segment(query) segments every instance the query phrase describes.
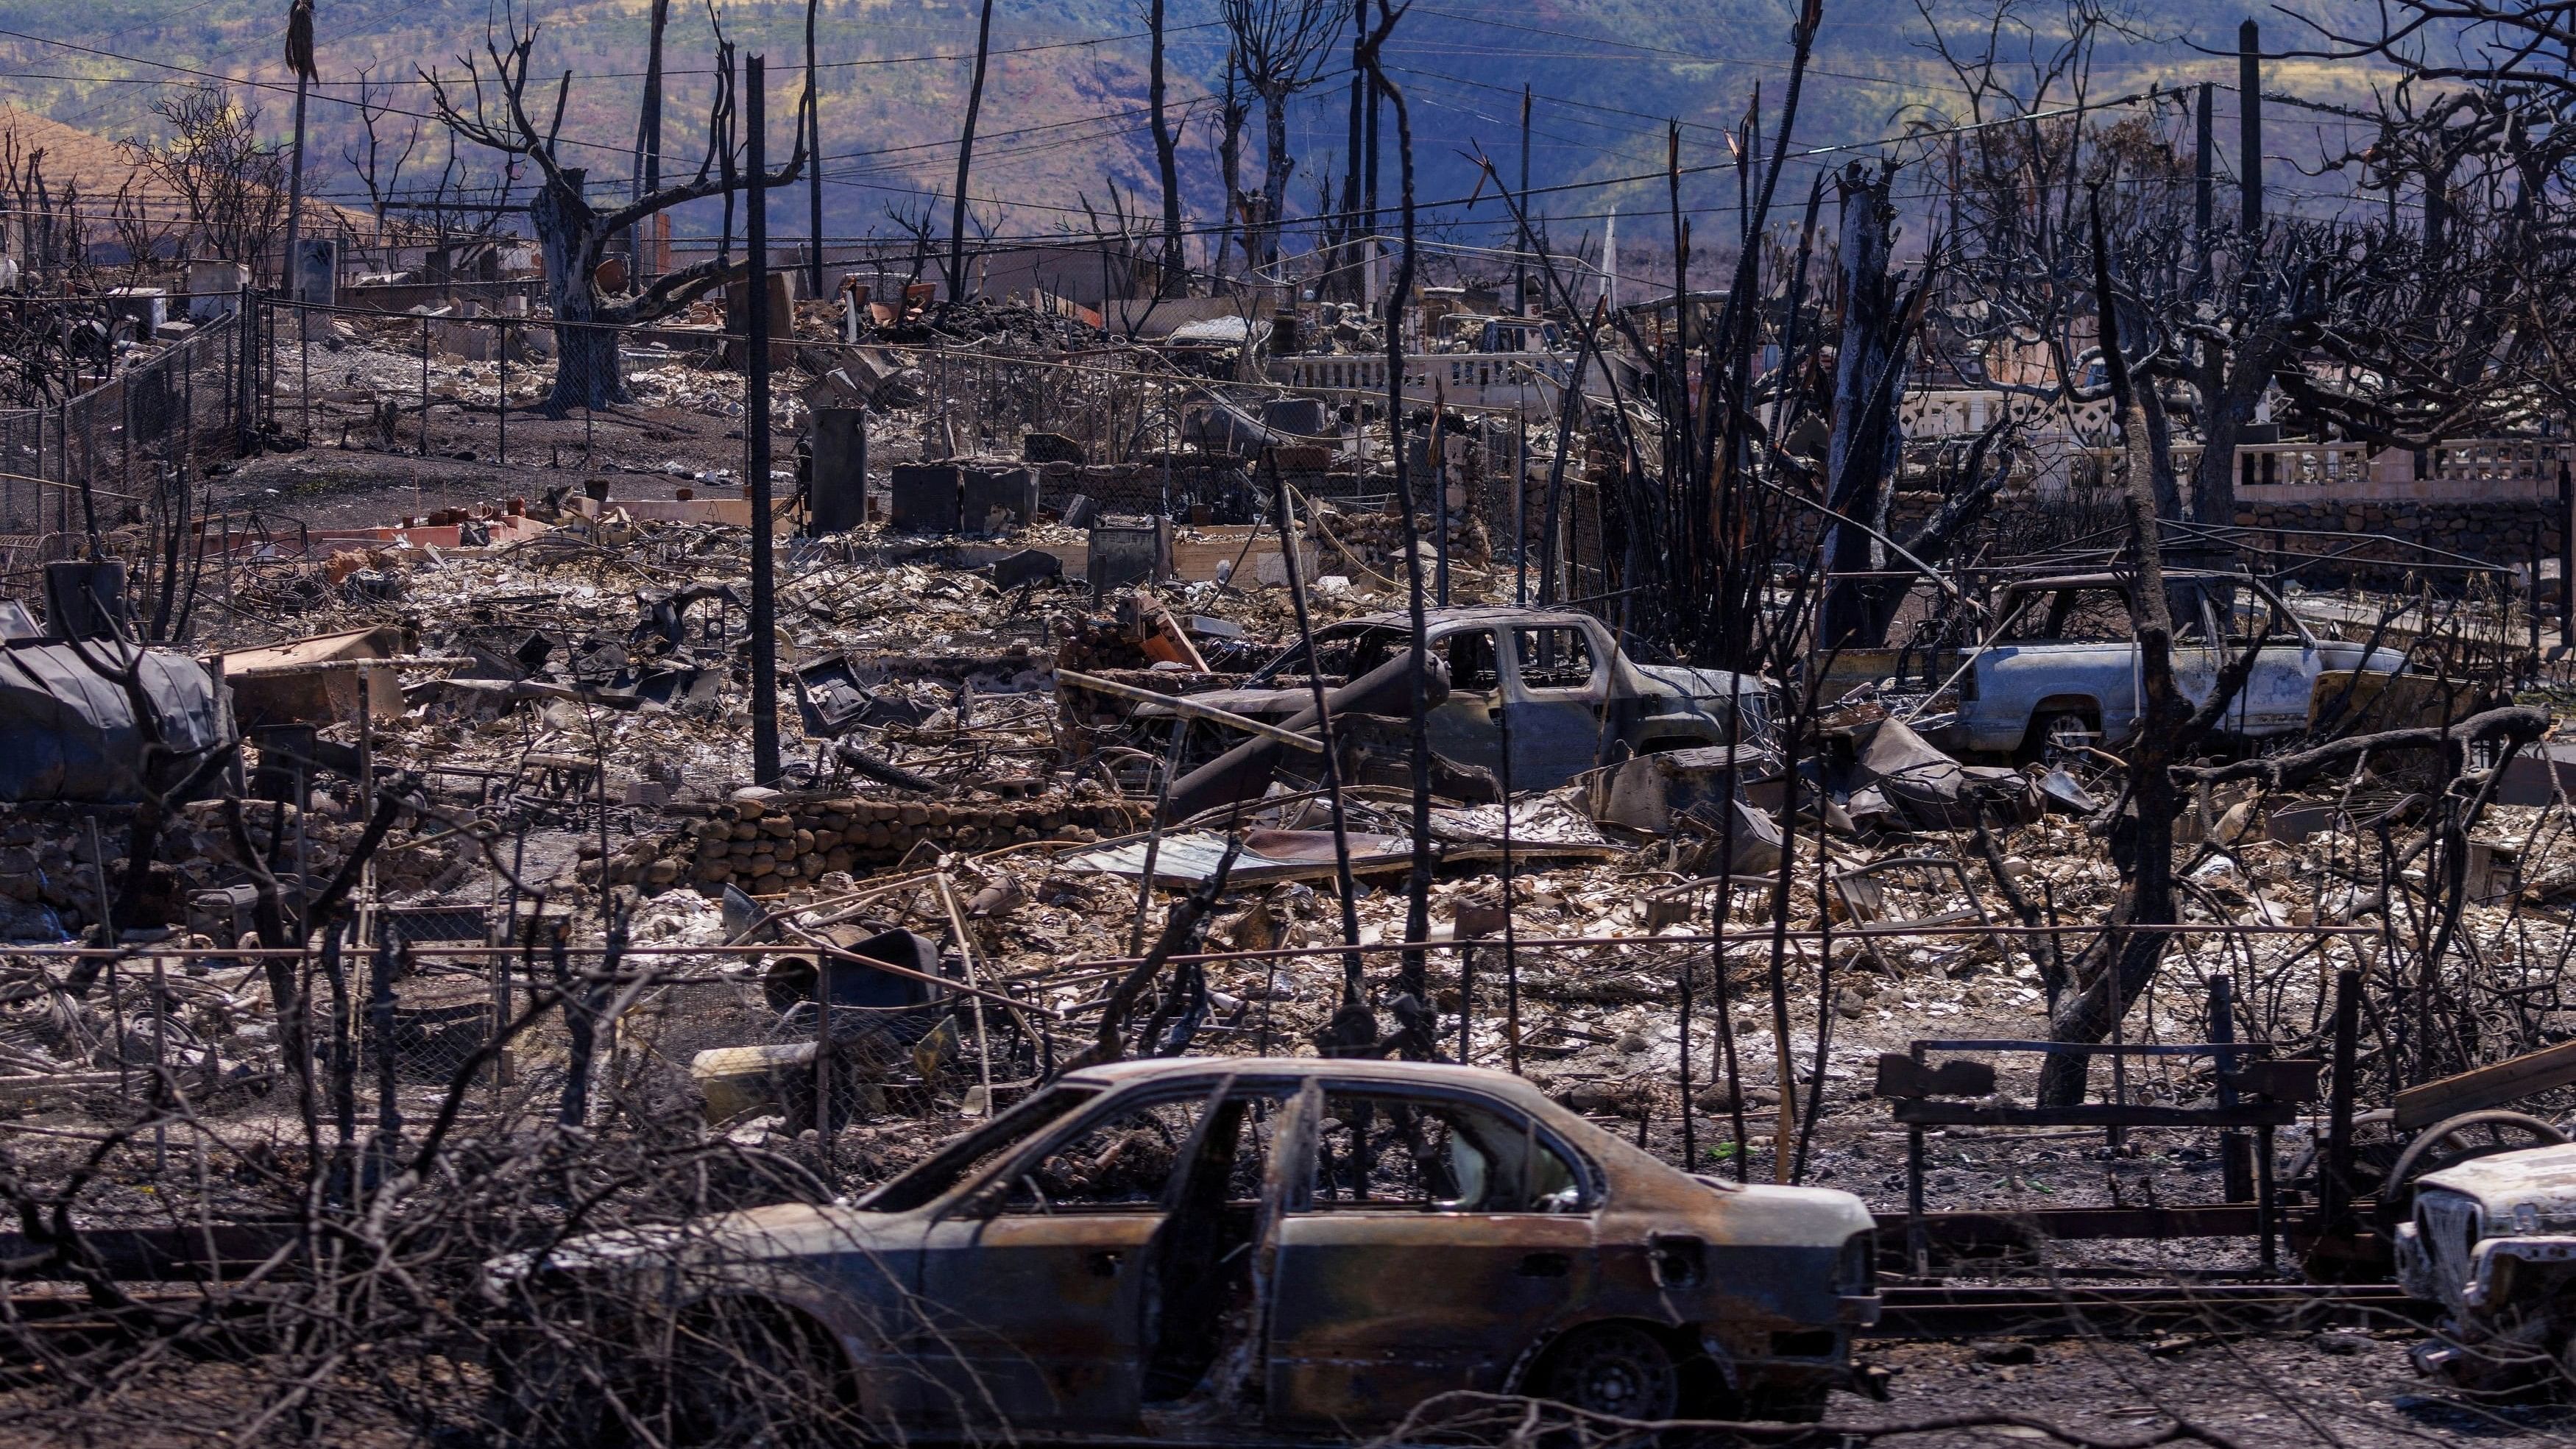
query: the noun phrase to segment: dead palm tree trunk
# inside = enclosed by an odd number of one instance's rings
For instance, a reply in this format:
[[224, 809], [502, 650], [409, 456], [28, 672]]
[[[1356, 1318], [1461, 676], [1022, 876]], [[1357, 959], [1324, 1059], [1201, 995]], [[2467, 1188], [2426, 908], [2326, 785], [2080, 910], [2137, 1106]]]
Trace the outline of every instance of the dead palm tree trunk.
[[[302, 185], [305, 151], [307, 103], [310, 83], [315, 77], [313, 18], [312, 0], [293, 0], [285, 43], [285, 58], [295, 76], [296, 83], [284, 269], [289, 301], [302, 301], [303, 292], [299, 262]], [[299, 339], [308, 335], [298, 308]]]

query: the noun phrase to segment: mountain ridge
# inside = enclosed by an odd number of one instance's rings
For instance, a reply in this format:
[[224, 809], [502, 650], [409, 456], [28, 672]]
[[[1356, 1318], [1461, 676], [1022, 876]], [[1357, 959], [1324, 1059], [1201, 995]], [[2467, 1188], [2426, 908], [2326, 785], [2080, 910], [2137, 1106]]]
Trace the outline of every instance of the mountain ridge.
[[[1732, 0], [1676, 14], [1635, 0], [1550, 0], [1510, 7], [1449, 0], [1415, 6], [1386, 50], [1389, 67], [1414, 109], [1420, 197], [1458, 199], [1477, 192], [1476, 149], [1515, 174], [1520, 86], [1535, 87], [1531, 177], [1543, 187], [1652, 176], [1664, 164], [1664, 120], [1681, 122], [1686, 167], [1725, 162], [1725, 137], [1759, 87], [1771, 126], [1786, 77], [1793, 10], [1777, 0]], [[1141, 4], [1123, 0], [1052, 0], [1000, 9], [972, 185], [980, 225], [1009, 236], [1089, 231], [1085, 209], [1159, 212], [1158, 186], [1144, 110], [1146, 57]], [[892, 211], [919, 210], [946, 192], [964, 103], [975, 13], [963, 0], [824, 0], [819, 12], [828, 233], [893, 232]], [[0, 0], [11, 101], [101, 136], [153, 135], [152, 97], [189, 77], [150, 60], [247, 81], [266, 133], [284, 134], [292, 105], [278, 48], [284, 5], [208, 0], [159, 16], [139, 0]], [[362, 70], [403, 110], [430, 110], [422, 66], [452, 77], [484, 41], [488, 11], [449, 0], [321, 0], [316, 29], [323, 82], [312, 110], [312, 193], [363, 210], [369, 200], [343, 155], [363, 144], [352, 99]], [[1856, 144], [1951, 120], [1958, 104], [1911, 0], [1857, 0], [1827, 7], [1796, 130], [1799, 149]], [[537, 9], [536, 75], [576, 72], [564, 128], [602, 191], [629, 175], [649, 0], [566, 0]], [[2099, 101], [2206, 79], [2232, 86], [2235, 59], [2190, 48], [2232, 46], [2239, 9], [2190, 0], [2158, 11], [2155, 38], [2105, 43], [2089, 93]], [[1220, 207], [1211, 94], [1222, 81], [1223, 35], [1213, 4], [1173, 4], [1170, 40], [1187, 212], [1204, 229]], [[1346, 164], [1348, 32], [1291, 113], [1292, 213], [1316, 211]], [[707, 11], [674, 6], [663, 174], [694, 172], [701, 151], [713, 42]], [[771, 62], [772, 157], [784, 155], [801, 71], [803, 6], [758, 0], [724, 10], [725, 33]], [[1549, 194], [1542, 208], [1572, 233], [1596, 229], [1609, 211], [1664, 210], [1660, 178]], [[2367, 86], [2367, 67], [2287, 60], [2268, 67], [2266, 88], [2354, 100]], [[435, 121], [387, 117], [388, 155], [420, 126], [402, 189], [412, 191], [447, 160], [447, 139]], [[1729, 229], [1733, 179], [1721, 164], [1684, 185], [1703, 235]], [[1507, 216], [1486, 191], [1478, 205], [1425, 217], [1434, 230], [1486, 241]], [[2311, 156], [2334, 145], [2305, 116], [2274, 123], [2275, 152]], [[805, 235], [802, 187], [773, 202], [773, 228], [784, 238]], [[1262, 130], [1256, 109], [1244, 135], [1243, 184], [1258, 187]], [[2359, 23], [2361, 0], [2330, 0], [2318, 13]], [[711, 206], [679, 218], [682, 233], [713, 230]], [[1395, 171], [1390, 123], [1380, 189], [1391, 206]], [[457, 162], [488, 173], [497, 158], [465, 145]], [[1985, 12], [1962, 7], [1945, 22], [1964, 25]]]

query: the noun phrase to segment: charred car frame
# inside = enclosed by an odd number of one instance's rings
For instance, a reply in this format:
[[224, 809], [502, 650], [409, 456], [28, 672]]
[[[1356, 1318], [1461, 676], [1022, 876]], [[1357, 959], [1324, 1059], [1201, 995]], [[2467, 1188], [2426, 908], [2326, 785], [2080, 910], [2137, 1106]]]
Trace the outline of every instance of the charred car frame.
[[[723, 1341], [722, 1322], [765, 1325], [763, 1360], [829, 1392], [854, 1423], [914, 1440], [1010, 1436], [1199, 1443], [1337, 1438], [1398, 1422], [1420, 1402], [1448, 1391], [1522, 1392], [1637, 1419], [1703, 1412], [1813, 1419], [1832, 1388], [1855, 1386], [1849, 1341], [1877, 1316], [1872, 1219], [1856, 1197], [1836, 1190], [1733, 1185], [1687, 1175], [1621, 1142], [1514, 1077], [1470, 1068], [1370, 1061], [1166, 1059], [1076, 1071], [848, 1206], [781, 1205], [697, 1220], [656, 1235], [598, 1235], [493, 1263], [486, 1290], [525, 1307], [536, 1347], [504, 1368], [522, 1397], [604, 1438], [606, 1384], [546, 1367], [557, 1324], [614, 1314], [651, 1321], [628, 1330], [638, 1364], [656, 1361], [652, 1344]], [[669, 1364], [651, 1377], [703, 1388], [728, 1372]], [[686, 1415], [706, 1434], [728, 1433], [721, 1413]]]

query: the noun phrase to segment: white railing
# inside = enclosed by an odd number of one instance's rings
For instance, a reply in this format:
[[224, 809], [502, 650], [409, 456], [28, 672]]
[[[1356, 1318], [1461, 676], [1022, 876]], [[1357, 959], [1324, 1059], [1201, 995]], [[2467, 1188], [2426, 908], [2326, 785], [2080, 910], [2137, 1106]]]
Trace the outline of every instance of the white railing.
[[2237, 450], [2237, 498], [2244, 503], [2366, 502], [2466, 503], [2553, 501], [2557, 496], [2559, 470], [2571, 457], [2571, 444], [2557, 439], [2490, 438], [2445, 442], [2419, 452], [2352, 442], [2293, 442], [2241, 445]]
[[[1407, 399], [1429, 402], [1436, 395], [1450, 404], [1465, 407], [1554, 407], [1574, 370], [1577, 353], [1433, 353], [1406, 356], [1404, 390]], [[1299, 391], [1383, 396], [1387, 385], [1387, 362], [1383, 356], [1350, 355], [1285, 356], [1270, 363], [1271, 380]], [[1602, 360], [1597, 357], [1586, 373], [1586, 395], [1606, 402], [1612, 393]]]

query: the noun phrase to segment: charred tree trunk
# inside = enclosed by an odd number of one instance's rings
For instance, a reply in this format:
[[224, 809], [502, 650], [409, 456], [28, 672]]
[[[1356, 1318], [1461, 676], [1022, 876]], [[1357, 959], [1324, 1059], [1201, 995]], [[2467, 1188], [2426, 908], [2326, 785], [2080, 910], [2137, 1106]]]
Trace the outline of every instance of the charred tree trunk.
[[[633, 201], [659, 192], [662, 151], [662, 130], [664, 50], [671, 0], [653, 0], [649, 17], [648, 50], [635, 151]], [[639, 288], [651, 280], [644, 262], [645, 251], [641, 229], [629, 227], [630, 274]]]
[[[1220, 129], [1218, 157], [1224, 190], [1223, 214], [1217, 233], [1216, 260], [1211, 270], [1221, 275], [1228, 238], [1234, 235], [1242, 212], [1239, 189], [1242, 125], [1246, 111], [1240, 101], [1239, 70], [1234, 58], [1229, 56], [1227, 75], [1220, 102]], [[1246, 238], [1244, 252], [1248, 262], [1251, 254], [1250, 244]]]
[[[1827, 463], [1828, 505], [1841, 517], [1831, 524], [1825, 563], [1832, 575], [1865, 572], [1883, 565], [1882, 548], [1862, 523], [1878, 518], [1897, 465], [1900, 436], [1894, 407], [1905, 376], [1904, 317], [1890, 268], [1895, 214], [1890, 197], [1893, 168], [1882, 168], [1875, 177], [1857, 161], [1840, 176], [1842, 212], [1841, 264], [1844, 307]], [[1826, 586], [1816, 642], [1822, 648], [1875, 646], [1882, 641], [1870, 631], [1877, 581], [1835, 577]]]
[[1285, 204], [1287, 182], [1295, 164], [1289, 150], [1286, 110], [1287, 95], [1283, 93], [1264, 94], [1264, 174], [1257, 238], [1252, 247], [1254, 270], [1274, 269], [1279, 259], [1280, 220]]
[[2203, 450], [2194, 469], [2191, 504], [2193, 520], [2204, 526], [2229, 527], [2235, 524], [2236, 445], [2288, 350], [2278, 334], [2267, 328], [2240, 338], [2231, 349], [2209, 341], [2210, 356], [2192, 379], [2200, 401]]
[[950, 301], [963, 300], [965, 286], [964, 237], [969, 204], [968, 191], [973, 146], [988, 67], [993, 0], [982, 0], [977, 48], [958, 154], [952, 210], [947, 281]]
[[587, 172], [576, 167], [561, 170], [561, 181], [542, 184], [530, 205], [530, 217], [542, 253], [553, 314], [558, 366], [552, 390], [540, 410], [545, 417], [564, 418], [575, 408], [594, 409], [633, 401], [623, 383], [615, 331], [595, 324], [603, 320], [593, 280], [606, 239], [600, 228], [600, 216], [580, 192]]
[[1151, 46], [1149, 89], [1152, 131], [1162, 192], [1163, 232], [1160, 272], [1156, 293], [1160, 297], [1178, 297], [1186, 294], [1186, 261], [1184, 256], [1176, 140], [1168, 119], [1165, 30], [1166, 0], [1152, 0], [1149, 15]]
[[[2152, 388], [2134, 389], [2119, 340], [2116, 303], [2097, 194], [2092, 209], [2095, 285], [2101, 342], [2127, 456], [2125, 500], [2137, 568], [2129, 607], [2141, 667], [2142, 709], [2135, 742], [2129, 754], [2126, 808], [2115, 813], [2111, 824], [2113, 857], [2122, 867], [2123, 881], [2107, 931], [2086, 951], [2073, 972], [2074, 989], [2060, 996], [2051, 1015], [2051, 1041], [2088, 1044], [2102, 1041], [2154, 976], [2168, 937], [2160, 930], [2129, 933], [2118, 926], [2165, 926], [2174, 922], [2172, 852], [2176, 797], [2171, 768], [2185, 744], [2194, 711], [2176, 684], [2172, 664], [2173, 625], [2163, 579], [2157, 480], [2171, 480], [2170, 456], [2161, 426], [2150, 426], [2158, 404]], [[2082, 1100], [2091, 1058], [2087, 1053], [2057, 1052], [2045, 1057], [2036, 1100], [2042, 1105], [2071, 1105]]]

